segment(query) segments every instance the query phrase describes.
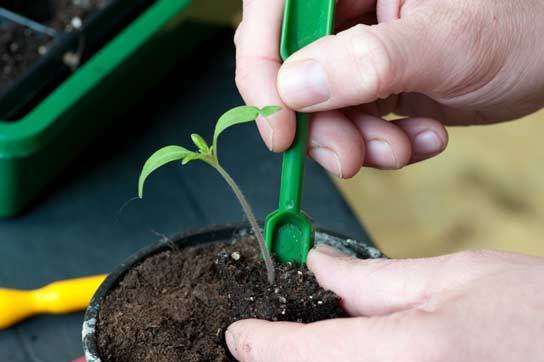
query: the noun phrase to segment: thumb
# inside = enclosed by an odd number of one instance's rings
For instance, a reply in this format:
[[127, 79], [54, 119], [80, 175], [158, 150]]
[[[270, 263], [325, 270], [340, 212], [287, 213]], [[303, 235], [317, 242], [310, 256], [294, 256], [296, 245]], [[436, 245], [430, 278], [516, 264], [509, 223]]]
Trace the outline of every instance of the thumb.
[[330, 290], [337, 294], [342, 300], [342, 306], [350, 315], [359, 316], [378, 316], [413, 309], [424, 309], [431, 308], [444, 290], [454, 288], [463, 283], [470, 277], [470, 266], [466, 263], [460, 264], [458, 254], [424, 259], [391, 260], [385, 259], [364, 260], [348, 257], [327, 246], [319, 246], [310, 252], [308, 259], [308, 268], [314, 273], [319, 284], [325, 289]]
[[[413, 91], [425, 91], [418, 88], [430, 86], [426, 79], [436, 81], [435, 73], [440, 78], [442, 65], [438, 57], [443, 58], [444, 48], [442, 43], [432, 39], [441, 35], [431, 34], [418, 18], [407, 18], [372, 26], [359, 25], [338, 34], [321, 39], [296, 53], [285, 62], [278, 75], [278, 87], [281, 98], [289, 107], [301, 111], [311, 112], [335, 109], [367, 103], [399, 93]], [[440, 44], [433, 47], [433, 43]]]
[[328, 320], [305, 325], [286, 322], [269, 322], [255, 319], [236, 322], [230, 326], [226, 332], [226, 340], [229, 350], [239, 362], [304, 362], [357, 361], [373, 362], [392, 361], [401, 360], [420, 361], [425, 359], [422, 354], [425, 350], [424, 346], [431, 344], [441, 349], [440, 343], [434, 343], [436, 332], [432, 322], [423, 315], [397, 314], [390, 316], [371, 318], [352, 318]]

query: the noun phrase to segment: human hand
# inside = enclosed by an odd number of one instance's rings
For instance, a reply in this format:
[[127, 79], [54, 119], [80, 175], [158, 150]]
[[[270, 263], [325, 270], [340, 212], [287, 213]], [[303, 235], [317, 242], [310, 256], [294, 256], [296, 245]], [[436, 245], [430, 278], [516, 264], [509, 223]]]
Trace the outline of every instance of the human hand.
[[[258, 106], [272, 104], [284, 106], [284, 110], [269, 119], [258, 119], [258, 126], [265, 142], [272, 151], [284, 151], [292, 142], [295, 130], [294, 110], [314, 113], [311, 125], [309, 154], [328, 170], [340, 177], [351, 177], [364, 165], [385, 169], [395, 169], [434, 156], [446, 148], [448, 137], [444, 125], [462, 125], [490, 123], [511, 120], [533, 112], [544, 106], [544, 21], [544, 3], [540, 0], [510, 1], [456, 0], [338, 0], [336, 21], [339, 34], [319, 40], [295, 54], [282, 67], [278, 51], [283, 0], [245, 0], [243, 20], [235, 36], [237, 48], [237, 85], [246, 102]], [[392, 112], [408, 118], [386, 123], [381, 117]]]
[[343, 256], [331, 248], [319, 248], [309, 254], [308, 265], [322, 286], [333, 291], [341, 297], [344, 308], [351, 318], [330, 320], [305, 325], [293, 323], [252, 320], [239, 321], [229, 327], [226, 334], [229, 349], [238, 360], [244, 362], [328, 362], [333, 361], [352, 362], [359, 361], [370, 362], [415, 361], [420, 362], [447, 361], [480, 362], [542, 361], [544, 354], [544, 259], [514, 254], [489, 251], [473, 251], [426, 259], [402, 260], [359, 260]]

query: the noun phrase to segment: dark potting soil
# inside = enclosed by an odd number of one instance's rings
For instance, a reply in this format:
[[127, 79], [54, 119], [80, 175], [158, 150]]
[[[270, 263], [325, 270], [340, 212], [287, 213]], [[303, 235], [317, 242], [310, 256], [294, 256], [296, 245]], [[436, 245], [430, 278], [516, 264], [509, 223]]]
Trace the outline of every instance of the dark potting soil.
[[97, 340], [98, 350], [103, 362], [222, 362], [235, 360], [228, 355], [224, 340], [224, 333], [229, 324], [240, 319], [255, 318], [277, 321], [295, 321], [305, 323], [342, 316], [342, 311], [335, 295], [320, 288], [310, 271], [291, 265], [278, 265], [275, 285], [269, 284], [253, 238], [245, 237], [236, 244], [228, 245], [217, 245], [168, 251], [149, 258], [126, 274], [117, 288], [108, 294], [101, 305], [97, 326]]
[[84, 23], [86, 19], [112, 0], [50, 0], [52, 10], [54, 14], [49, 21], [45, 22], [52, 28], [62, 31], [69, 31], [73, 30], [73, 19], [78, 18]]
[[5, 23], [0, 25], [0, 88], [16, 78], [21, 74], [38, 59], [45, 48], [52, 39], [46, 36], [38, 36], [27, 28]]
[[[14, 23], [7, 22], [0, 24], [0, 90], [21, 75], [38, 59], [46, 53], [53, 41], [52, 37], [37, 33], [30, 29]], [[0, 6], [60, 31], [70, 31], [74, 30], [73, 24], [79, 20], [82, 24], [93, 14], [111, 0], [27, 0], [23, 1], [17, 0], [0, 0]]]
[[110, 0], [27, 0], [23, 1], [19, 0], [0, 0], [0, 7], [3, 7], [11, 11], [60, 31], [68, 31], [73, 30], [72, 21], [75, 17], [83, 21], [98, 10], [104, 7]]

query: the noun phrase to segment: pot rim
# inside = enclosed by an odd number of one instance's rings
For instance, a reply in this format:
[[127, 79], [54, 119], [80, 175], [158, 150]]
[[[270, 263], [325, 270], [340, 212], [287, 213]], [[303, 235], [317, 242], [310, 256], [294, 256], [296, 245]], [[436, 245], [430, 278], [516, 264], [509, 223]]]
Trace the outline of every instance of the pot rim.
[[[116, 267], [107, 277], [94, 294], [85, 313], [82, 331], [82, 340], [86, 362], [101, 362], [96, 342], [96, 323], [102, 302], [111, 289], [115, 288], [128, 271], [150, 257], [171, 249], [175, 246], [188, 247], [229, 241], [248, 234], [252, 233], [250, 225], [246, 222], [241, 223], [209, 226], [178, 234], [170, 238], [165, 237], [158, 241], [137, 251]], [[315, 229], [315, 244], [323, 243], [337, 248], [346, 254], [361, 258], [380, 258], [384, 257], [383, 253], [373, 246], [370, 241], [364, 242], [355, 240], [338, 233], [322, 229]]]

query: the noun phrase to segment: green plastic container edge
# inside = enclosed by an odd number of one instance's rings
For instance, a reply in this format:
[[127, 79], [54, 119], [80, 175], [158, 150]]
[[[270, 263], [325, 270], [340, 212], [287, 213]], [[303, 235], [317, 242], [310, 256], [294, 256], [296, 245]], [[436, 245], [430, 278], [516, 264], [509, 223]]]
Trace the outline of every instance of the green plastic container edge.
[[[154, 4], [98, 52], [87, 62], [22, 119], [14, 121], [0, 121], [0, 158], [22, 157], [32, 153], [50, 140], [61, 125], [54, 123], [71, 107], [77, 103], [79, 99], [99, 84], [118, 67], [122, 65], [138, 48], [158, 31], [165, 27], [172, 26], [167, 22], [179, 22], [183, 20], [183, 14], [182, 10], [190, 4], [192, 0], [158, 0]], [[171, 14], [179, 14], [179, 16], [173, 19]]]
[[60, 175], [67, 176], [73, 171], [66, 166], [75, 161], [80, 152], [91, 146], [96, 139], [109, 132], [115, 124], [125, 127], [117, 122], [128, 109], [139, 102], [149, 89], [155, 86], [184, 57], [190, 56], [194, 48], [211, 37], [219, 28], [199, 19], [194, 11], [204, 7], [204, 3], [185, 0], [158, 0], [149, 7], [30, 112], [24, 118], [11, 122], [0, 122], [0, 217], [11, 217], [20, 213]]

